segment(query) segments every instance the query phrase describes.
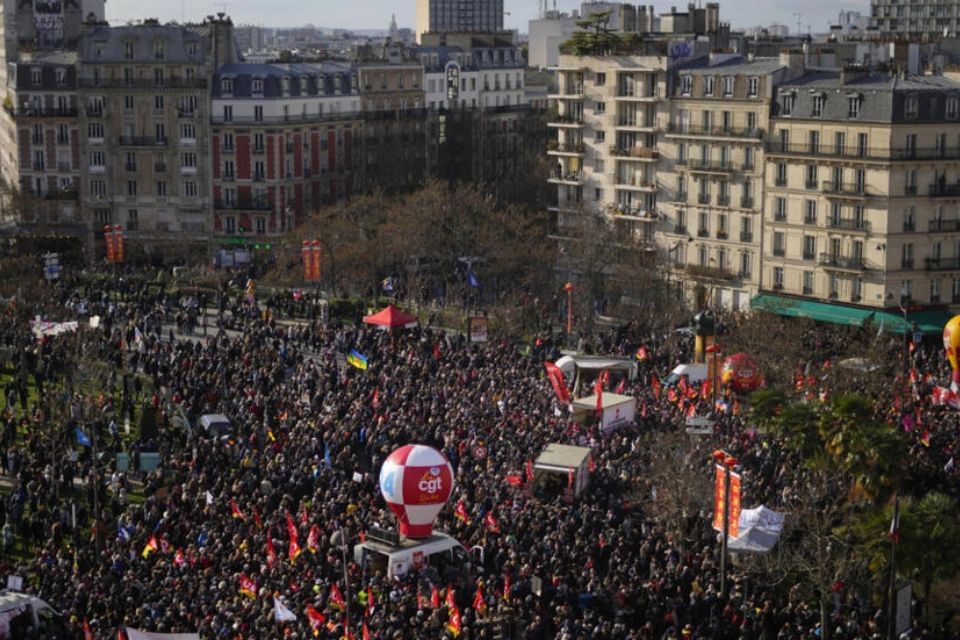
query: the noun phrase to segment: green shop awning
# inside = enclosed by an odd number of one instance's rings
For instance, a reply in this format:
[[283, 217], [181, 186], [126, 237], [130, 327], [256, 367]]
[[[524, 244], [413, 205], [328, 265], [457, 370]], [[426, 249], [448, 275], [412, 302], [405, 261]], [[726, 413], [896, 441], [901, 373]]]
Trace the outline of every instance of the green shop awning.
[[788, 317], [803, 317], [817, 321], [850, 326], [864, 327], [868, 324], [891, 333], [901, 333], [915, 330], [927, 334], [939, 334], [953, 314], [944, 309], [931, 309], [908, 311], [906, 323], [903, 314], [897, 310], [886, 310], [861, 308], [832, 303], [793, 298], [771, 294], [759, 294], [753, 298], [751, 305], [753, 309], [769, 312]]
[[895, 333], [912, 332], [915, 324], [916, 331], [927, 334], [938, 334], [942, 332], [944, 326], [954, 315], [945, 309], [927, 309], [929, 310], [908, 311], [906, 323], [903, 314], [898, 310], [877, 311], [873, 319], [873, 324], [882, 325], [884, 331]]
[[788, 317], [802, 317], [817, 321], [850, 326], [863, 327], [875, 312], [872, 310], [829, 303], [792, 298], [770, 294], [761, 294], [754, 297], [751, 303], [751, 309], [765, 311]]

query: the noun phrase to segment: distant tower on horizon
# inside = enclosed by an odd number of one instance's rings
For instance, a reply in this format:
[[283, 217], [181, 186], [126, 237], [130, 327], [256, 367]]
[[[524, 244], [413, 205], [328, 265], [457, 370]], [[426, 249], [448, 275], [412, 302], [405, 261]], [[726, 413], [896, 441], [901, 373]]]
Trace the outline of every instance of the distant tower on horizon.
[[478, 33], [502, 32], [504, 28], [504, 0], [417, 0], [416, 11], [415, 38], [420, 43], [423, 33], [432, 33], [436, 34], [473, 32]]
[[389, 37], [393, 40], [399, 40], [399, 30], [396, 19], [395, 12], [391, 18], [389, 29]]

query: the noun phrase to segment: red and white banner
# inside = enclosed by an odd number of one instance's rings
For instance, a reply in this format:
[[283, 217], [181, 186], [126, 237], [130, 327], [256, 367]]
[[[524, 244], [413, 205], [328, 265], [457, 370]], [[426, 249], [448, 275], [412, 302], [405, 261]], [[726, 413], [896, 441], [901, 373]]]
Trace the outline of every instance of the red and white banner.
[[569, 404], [571, 399], [569, 390], [567, 388], [562, 370], [553, 363], [545, 361], [544, 365], [549, 379], [553, 387], [559, 402], [563, 404]]

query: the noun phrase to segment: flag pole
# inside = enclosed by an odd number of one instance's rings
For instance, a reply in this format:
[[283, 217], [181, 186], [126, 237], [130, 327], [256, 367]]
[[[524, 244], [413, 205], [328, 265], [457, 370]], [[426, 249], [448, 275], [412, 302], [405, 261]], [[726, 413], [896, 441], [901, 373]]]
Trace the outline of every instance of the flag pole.
[[888, 638], [891, 640], [896, 640], [896, 551], [899, 535], [899, 497], [895, 493], [894, 502], [893, 520], [891, 524], [890, 538], [891, 538], [889, 577], [888, 628]]
[[338, 529], [340, 533], [343, 568], [343, 575], [345, 584], [344, 593], [345, 604], [344, 608], [346, 621], [345, 637], [349, 637], [349, 632], [351, 628], [350, 623], [350, 610], [351, 602], [349, 584], [349, 580], [346, 549], [347, 543], [342, 525], [338, 523]]

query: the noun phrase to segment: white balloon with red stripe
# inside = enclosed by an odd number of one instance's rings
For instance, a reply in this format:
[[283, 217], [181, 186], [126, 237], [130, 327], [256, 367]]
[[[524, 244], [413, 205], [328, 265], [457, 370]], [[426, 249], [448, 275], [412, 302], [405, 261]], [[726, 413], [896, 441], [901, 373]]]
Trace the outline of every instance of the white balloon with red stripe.
[[454, 480], [452, 467], [445, 457], [434, 448], [423, 445], [405, 445], [392, 452], [384, 462], [380, 472], [379, 482], [382, 495], [397, 518], [401, 535], [411, 538], [425, 538], [431, 535], [434, 521], [452, 493]]

